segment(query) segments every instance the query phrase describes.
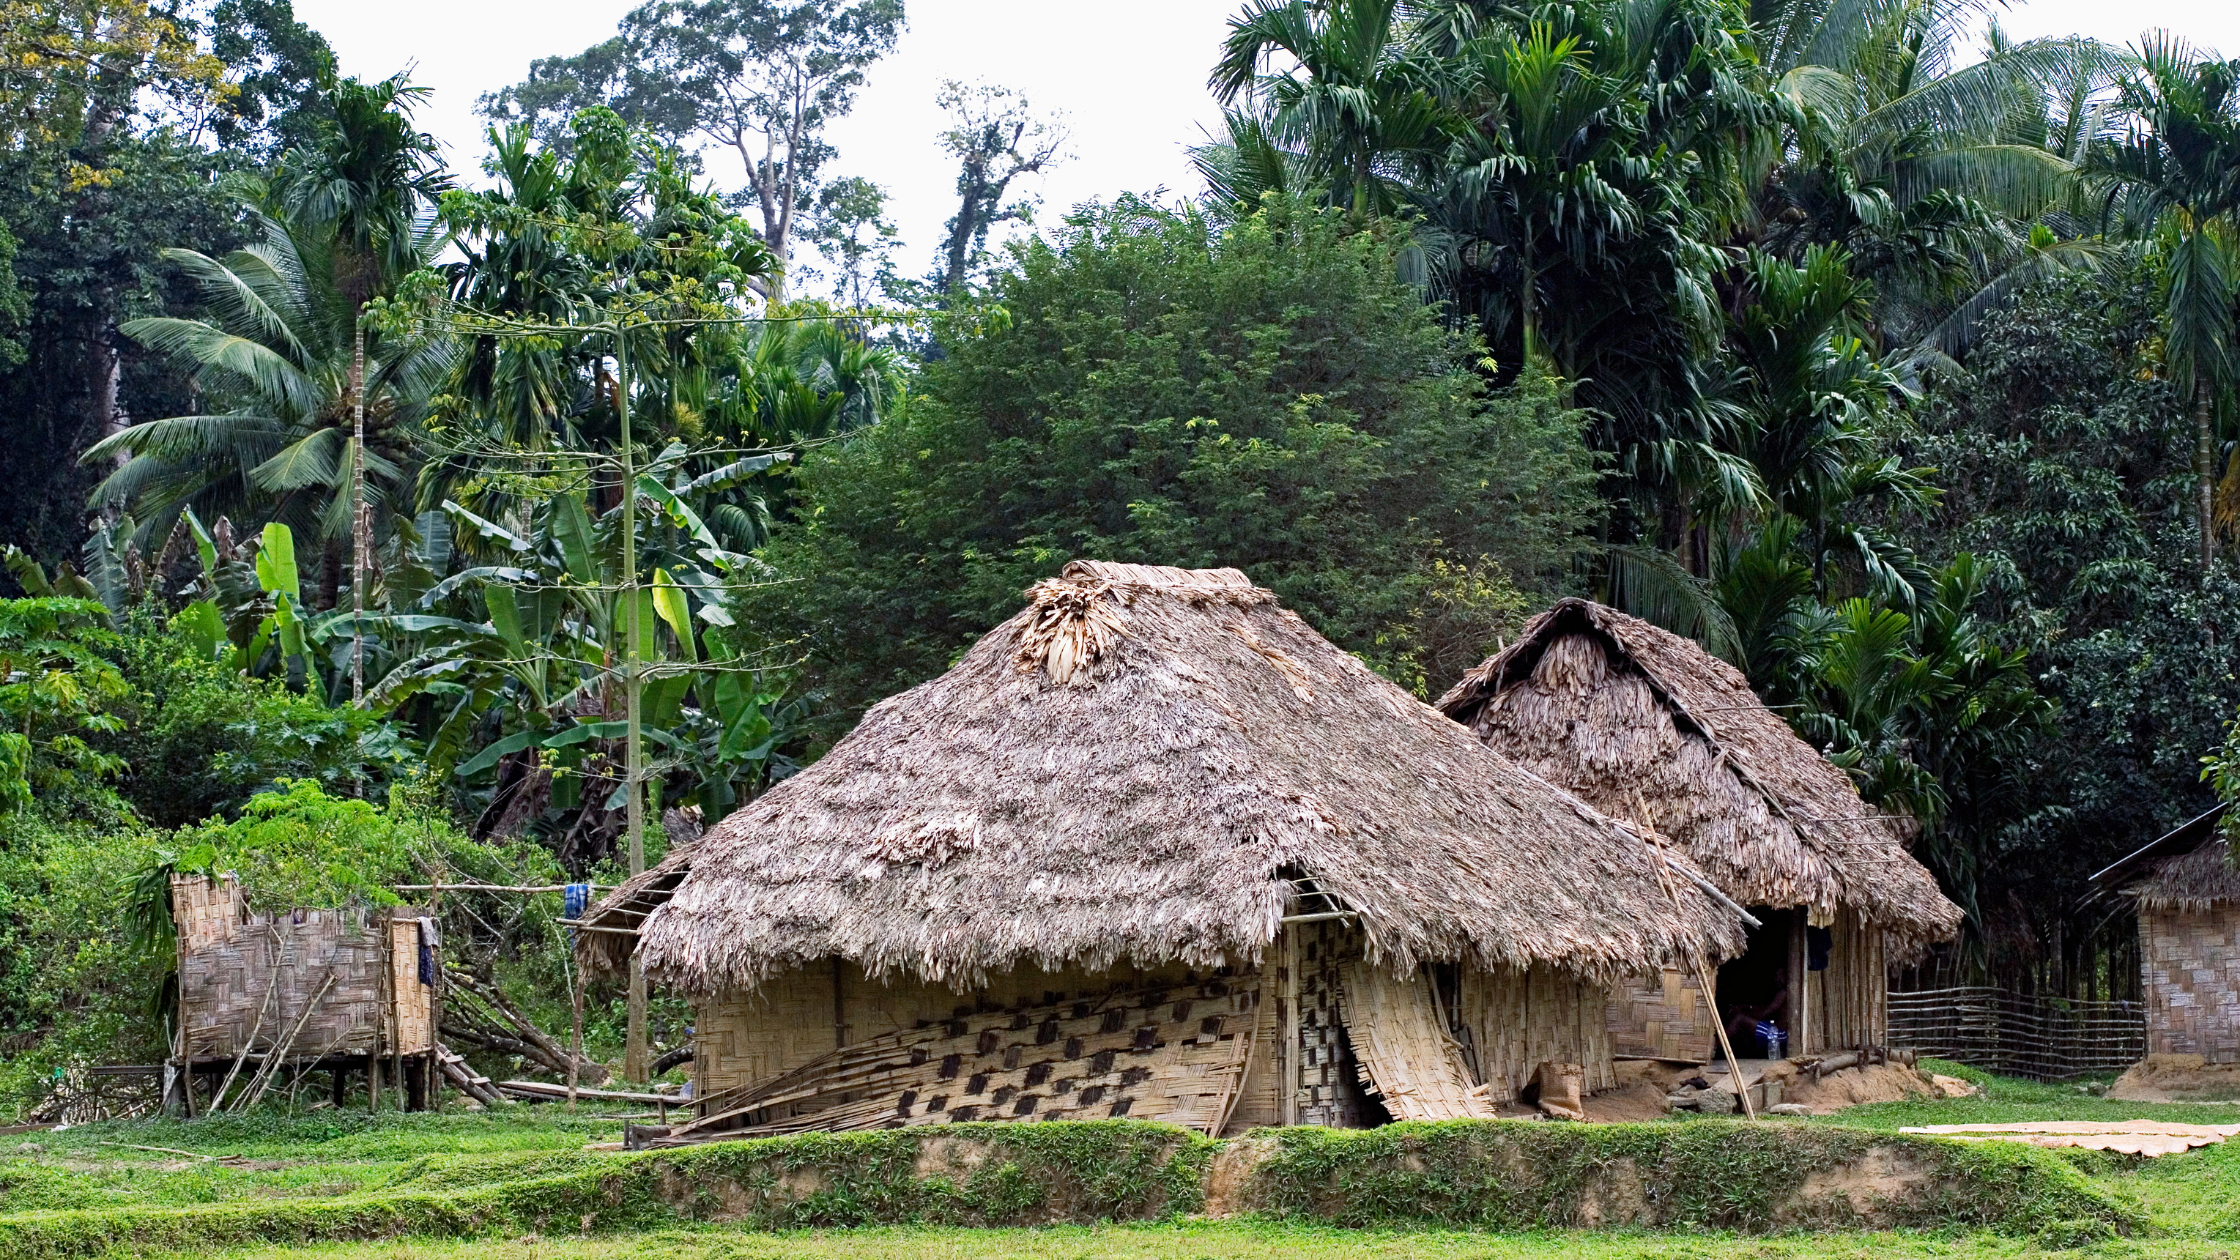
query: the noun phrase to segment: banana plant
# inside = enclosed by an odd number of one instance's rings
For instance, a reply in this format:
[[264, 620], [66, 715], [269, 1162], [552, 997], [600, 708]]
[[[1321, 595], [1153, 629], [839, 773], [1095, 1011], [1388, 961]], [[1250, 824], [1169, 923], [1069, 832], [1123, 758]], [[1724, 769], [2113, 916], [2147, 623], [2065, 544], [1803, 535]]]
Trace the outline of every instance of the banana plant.
[[202, 656], [232, 673], [256, 675], [279, 670], [290, 686], [326, 698], [324, 683], [311, 648], [319, 621], [304, 605], [293, 537], [288, 525], [268, 522], [253, 545], [244, 547], [232, 543], [230, 524], [221, 518], [215, 531], [206, 528], [190, 509], [182, 513], [181, 525], [191, 539], [202, 569], [188, 602], [172, 615], [172, 627], [187, 636]]
[[[453, 499], [442, 504], [443, 536], [458, 570], [431, 582], [432, 570], [407, 574], [401, 587], [420, 591], [407, 610], [367, 619], [368, 637], [400, 660], [368, 693], [376, 710], [409, 713], [429, 735], [427, 759], [465, 782], [490, 784], [489, 827], [531, 825], [570, 834], [623, 805], [613, 746], [626, 735], [617, 670], [627, 609], [620, 579], [622, 514], [618, 504], [596, 514], [583, 488], [486, 515]], [[674, 444], [645, 466], [634, 487], [640, 503], [638, 549], [648, 579], [635, 592], [651, 662], [640, 722], [654, 755], [652, 770], [714, 816], [727, 811], [771, 768], [785, 768], [773, 751], [799, 716], [759, 683], [750, 663], [737, 660], [719, 632], [733, 624], [725, 578], [753, 562], [703, 517], [704, 508], [739, 508], [736, 492], [779, 462], [777, 456], [755, 456], [700, 473], [686, 448]], [[550, 793], [537, 801], [517, 798], [521, 792]]]

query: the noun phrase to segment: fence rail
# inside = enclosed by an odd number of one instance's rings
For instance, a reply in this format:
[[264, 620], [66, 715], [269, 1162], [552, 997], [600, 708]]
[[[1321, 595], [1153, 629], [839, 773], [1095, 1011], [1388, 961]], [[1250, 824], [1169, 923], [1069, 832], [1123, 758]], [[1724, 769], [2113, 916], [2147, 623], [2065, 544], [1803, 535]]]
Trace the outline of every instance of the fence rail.
[[2026, 996], [1987, 986], [1889, 993], [1889, 1038], [1891, 1045], [2005, 1074], [2050, 1081], [2123, 1071], [2145, 1055], [2146, 1030], [2143, 1006], [2134, 1002], [2096, 1002]]

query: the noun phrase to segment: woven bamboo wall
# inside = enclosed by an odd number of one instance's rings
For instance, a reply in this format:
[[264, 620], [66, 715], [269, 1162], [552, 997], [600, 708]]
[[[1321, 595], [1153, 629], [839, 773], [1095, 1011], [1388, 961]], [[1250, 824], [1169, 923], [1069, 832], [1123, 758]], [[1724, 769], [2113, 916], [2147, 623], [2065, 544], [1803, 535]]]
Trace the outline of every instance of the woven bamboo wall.
[[1806, 1054], [1889, 1044], [1887, 948], [1885, 934], [1849, 907], [1840, 907], [1829, 927], [1832, 939], [1825, 970], [1809, 972], [1803, 913], [1798, 911], [1798, 927], [1792, 934], [1790, 970], [1792, 999], [1798, 1009], [1788, 1022], [1792, 1054]]
[[2221, 904], [2205, 913], [2142, 909], [2139, 916], [2148, 1054], [2199, 1054], [2210, 1063], [2240, 1063], [2240, 908]]
[[1233, 1136], [1255, 1127], [1280, 1125], [1283, 1121], [1284, 1062], [1281, 1043], [1286, 1004], [1281, 1000], [1283, 969], [1279, 966], [1267, 969], [1254, 1034], [1255, 1040], [1249, 1051], [1243, 1077], [1229, 1123], [1220, 1136]]
[[1333, 921], [1290, 927], [1282, 944], [1300, 976], [1288, 1008], [1297, 1012], [1295, 1036], [1286, 1038], [1286, 1048], [1297, 1051], [1292, 1123], [1348, 1128], [1363, 1124], [1360, 1106], [1361, 1091], [1348, 1036], [1342, 1021], [1340, 991], [1347, 968], [1361, 957], [1360, 934]]
[[731, 995], [700, 1005], [695, 1034], [695, 1093], [702, 1098], [796, 1068], [838, 1047], [974, 1013], [1053, 1004], [1126, 986], [1140, 989], [1191, 982], [1193, 974], [1179, 964], [1154, 971], [1126, 967], [1095, 975], [1072, 966], [1054, 973], [1030, 966], [991, 978], [989, 988], [969, 994], [907, 976], [871, 981], [855, 963], [826, 962], [774, 976], [751, 994]]
[[1584, 1069], [1583, 1089], [1589, 1093], [1615, 1087], [1616, 1077], [1607, 1022], [1609, 991], [1553, 969], [1491, 972], [1465, 967], [1460, 975], [1460, 1022], [1469, 1034], [1493, 1101], [1514, 1100], [1543, 1062], [1579, 1063]]
[[[294, 1059], [369, 1052], [386, 1022], [393, 993], [401, 1032], [379, 1038], [382, 1052], [416, 1053], [430, 1049], [435, 1018], [435, 989], [419, 983], [417, 914], [401, 909], [376, 918], [363, 909], [290, 911], [274, 916], [247, 914], [239, 885], [230, 877], [214, 881], [202, 877], [176, 877], [172, 884], [175, 925], [178, 931], [181, 1010], [187, 1058], [206, 1059], [272, 1053], [294, 1032], [285, 1052]], [[382, 922], [386, 921], [392, 948], [384, 949]]]
[[1614, 989], [1606, 1011], [1606, 1028], [1614, 1054], [1680, 1060], [1699, 1063], [1709, 1062], [1715, 1051], [1716, 1030], [1714, 1005], [1704, 1000], [1701, 983], [1694, 975], [1670, 968], [1625, 981]]
[[[912, 1003], [931, 1014], [901, 1027], [832, 1047], [793, 1067], [700, 1095], [709, 1122], [728, 1116], [751, 1131], [841, 1130], [980, 1120], [1138, 1118], [1215, 1131], [1230, 1116], [1262, 1017], [1258, 973], [1199, 974], [1173, 969], [1182, 978], [1169, 984], [1164, 972], [1096, 987], [1104, 977], [1075, 973], [1013, 975], [991, 990], [964, 999], [939, 986], [869, 985], [851, 999], [847, 982], [861, 977], [841, 969], [838, 1001], [854, 1025], [862, 1015], [895, 1022]], [[802, 1010], [820, 978], [828, 1001], [834, 1000], [833, 971], [828, 965], [798, 972], [768, 1006], [716, 1002], [706, 1012], [706, 1027], [725, 1025], [769, 1043], [767, 1024], [777, 1010]], [[739, 1079], [732, 1065], [712, 1063], [702, 1079]], [[1049, 986], [1071, 982], [1071, 992]]]

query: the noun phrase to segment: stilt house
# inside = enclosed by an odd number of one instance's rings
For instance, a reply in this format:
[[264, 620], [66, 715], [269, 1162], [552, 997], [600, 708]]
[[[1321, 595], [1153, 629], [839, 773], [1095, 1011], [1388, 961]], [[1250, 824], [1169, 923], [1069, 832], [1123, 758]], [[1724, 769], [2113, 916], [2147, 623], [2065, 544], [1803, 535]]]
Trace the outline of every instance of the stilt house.
[[1692, 975], [1679, 969], [1644, 971], [1615, 988], [1609, 1010], [1609, 1033], [1618, 1054], [1702, 1062], [1712, 1058], [1720, 1014], [1766, 1006], [1786, 991], [1776, 1023], [1788, 1034], [1790, 1054], [1883, 1044], [1887, 1035], [1887, 968], [1892, 960], [1955, 934], [1962, 915], [1905, 847], [1905, 822], [1864, 804], [1846, 773], [1813, 749], [1755, 695], [1739, 671], [1678, 635], [1591, 601], [1566, 599], [1528, 623], [1516, 641], [1466, 675], [1437, 705], [1503, 755], [1605, 812], [1638, 824], [1688, 856], [1726, 893], [1762, 921], [1744, 955], [1720, 968], [1712, 1002]]
[[2148, 1063], [2171, 1056], [2199, 1055], [2205, 1064], [2240, 1064], [2240, 872], [2233, 868], [2222, 826], [2229, 807], [2220, 804], [2093, 876], [2097, 888], [2125, 896], [2137, 909]]
[[588, 964], [618, 969], [634, 947], [649, 977], [697, 998], [696, 1083], [702, 1118], [669, 1138], [994, 1120], [1137, 1116], [1219, 1133], [1250, 1125], [1489, 1115], [1528, 1088], [1541, 1064], [1576, 1064], [1588, 1090], [1614, 1082], [1603, 1014], [1609, 980], [1740, 947], [1740, 916], [1681, 855], [1665, 859], [1635, 833], [1490, 753], [1466, 732], [1326, 641], [1238, 572], [1078, 562], [1031, 590], [1029, 607], [980, 640], [944, 675], [876, 705], [828, 754], [598, 904], [583, 920]]
[[177, 875], [171, 881], [180, 1001], [174, 1064], [192, 1078], [211, 1078], [219, 1091], [234, 1079], [261, 1093], [283, 1067], [299, 1072], [316, 1067], [334, 1070], [338, 1095], [344, 1070], [365, 1070], [407, 1089], [411, 1106], [425, 1106], [436, 1041], [439, 964], [432, 920], [409, 908], [300, 909], [268, 914], [253, 912], [234, 876]]

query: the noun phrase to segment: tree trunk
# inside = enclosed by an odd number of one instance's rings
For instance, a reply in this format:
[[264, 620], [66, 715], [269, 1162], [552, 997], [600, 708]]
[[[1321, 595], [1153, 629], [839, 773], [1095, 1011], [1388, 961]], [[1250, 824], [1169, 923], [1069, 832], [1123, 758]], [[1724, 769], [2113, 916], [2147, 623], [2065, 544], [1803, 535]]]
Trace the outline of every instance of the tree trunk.
[[2213, 509], [2214, 497], [2214, 472], [2213, 408], [2208, 382], [2202, 381], [2196, 383], [2194, 415], [2196, 443], [2197, 504], [2201, 566], [2205, 577], [2214, 562], [2215, 542]]
[[353, 353], [350, 383], [353, 413], [353, 440], [351, 482], [352, 508], [352, 707], [364, 707], [364, 662], [363, 619], [370, 547], [370, 515], [365, 495], [365, 428], [364, 371], [365, 345], [362, 307], [354, 320]]

